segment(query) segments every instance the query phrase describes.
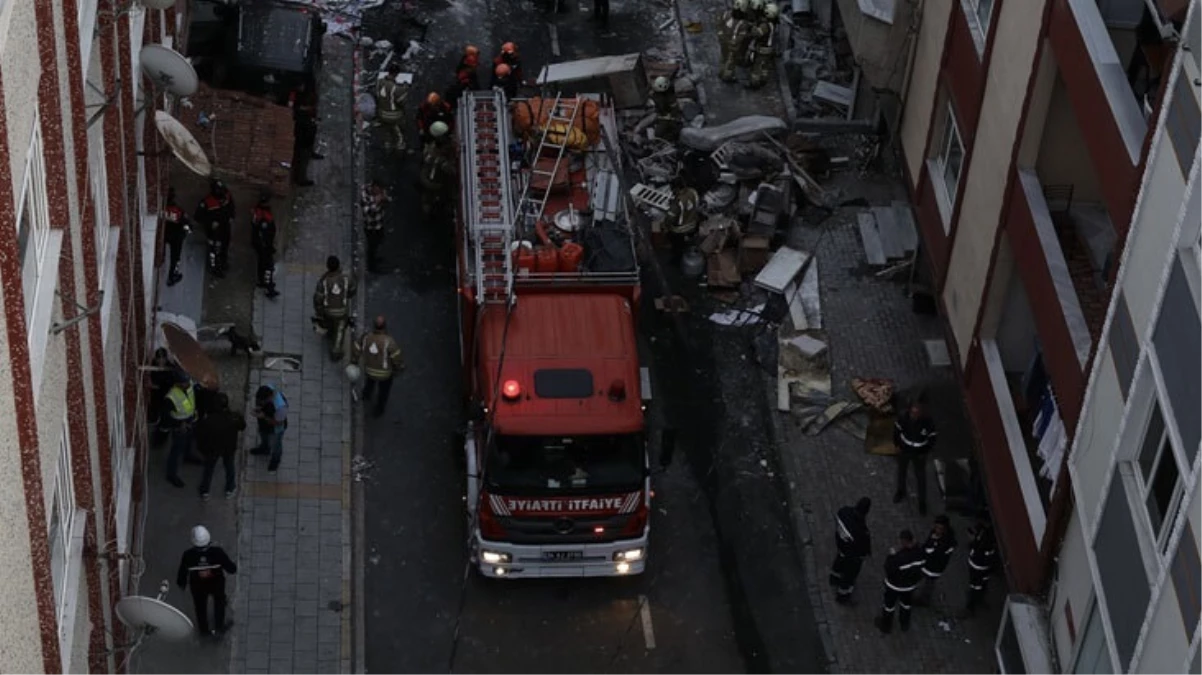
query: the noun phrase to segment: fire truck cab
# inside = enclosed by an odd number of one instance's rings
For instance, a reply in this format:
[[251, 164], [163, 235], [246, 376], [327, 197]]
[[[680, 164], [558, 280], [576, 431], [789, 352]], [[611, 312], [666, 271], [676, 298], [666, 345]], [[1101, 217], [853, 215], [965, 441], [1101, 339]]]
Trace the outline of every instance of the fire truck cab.
[[[618, 162], [597, 136], [605, 132], [615, 142], [612, 109], [598, 96], [538, 100], [546, 123], [529, 125], [522, 136], [514, 132], [510, 110], [531, 103], [506, 100], [501, 91], [464, 93], [456, 123], [462, 193], [457, 226], [461, 350], [470, 417], [464, 443], [471, 556], [481, 574], [495, 578], [619, 576], [641, 574], [646, 566], [651, 490], [635, 320], [639, 295], [639, 276], [633, 237], [619, 199]], [[598, 117], [596, 130], [578, 122], [587, 100]], [[555, 259], [554, 264], [530, 265], [529, 255]], [[581, 129], [574, 139], [566, 130]]]

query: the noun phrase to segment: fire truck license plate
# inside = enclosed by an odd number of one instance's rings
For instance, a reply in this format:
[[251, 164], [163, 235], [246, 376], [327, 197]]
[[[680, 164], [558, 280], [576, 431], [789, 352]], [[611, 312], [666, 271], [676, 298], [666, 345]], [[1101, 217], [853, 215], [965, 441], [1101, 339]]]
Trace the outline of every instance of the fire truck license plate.
[[581, 551], [557, 551], [555, 552], [544, 552], [543, 557], [544, 561], [549, 562], [565, 562], [581, 560], [583, 552]]

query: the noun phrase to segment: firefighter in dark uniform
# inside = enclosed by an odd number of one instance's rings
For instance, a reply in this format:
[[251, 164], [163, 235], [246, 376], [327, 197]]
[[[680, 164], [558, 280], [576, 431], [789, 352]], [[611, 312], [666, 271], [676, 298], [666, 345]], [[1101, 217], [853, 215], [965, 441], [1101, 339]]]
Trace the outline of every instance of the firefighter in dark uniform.
[[922, 570], [924, 558], [922, 549], [916, 545], [912, 532], [907, 529], [900, 532], [898, 546], [891, 550], [884, 564], [884, 594], [882, 612], [875, 620], [875, 624], [882, 633], [891, 633], [895, 613], [899, 615], [899, 623], [902, 631], [908, 631], [910, 626], [912, 594], [924, 577]]
[[923, 397], [920, 396], [899, 415], [894, 426], [893, 441], [897, 451], [897, 467], [894, 503], [899, 503], [907, 497], [907, 469], [913, 465], [917, 484], [919, 512], [925, 515], [927, 509], [926, 478], [926, 457], [933, 448], [937, 435], [933, 422], [924, 410]]
[[318, 281], [313, 298], [316, 319], [325, 330], [330, 342], [329, 347], [331, 360], [340, 361], [343, 354], [343, 339], [349, 320], [350, 301], [356, 294], [357, 286], [353, 277], [341, 270], [340, 261], [336, 256], [329, 256], [327, 260], [327, 271]]
[[447, 93], [446, 97], [452, 105], [456, 104], [464, 91], [475, 91], [481, 89], [478, 76], [479, 56], [479, 49], [471, 44], [464, 48], [464, 54], [456, 66], [455, 75], [455, 81]]
[[758, 89], [766, 84], [771, 75], [775, 73], [777, 20], [779, 13], [779, 7], [774, 3], [769, 3], [764, 6], [763, 14], [753, 29], [751, 42], [754, 60], [751, 65], [747, 88]]
[[[181, 557], [177, 577], [177, 584], [181, 590], [189, 587], [193, 598], [198, 630], [204, 636], [218, 637], [226, 632], [233, 623], [225, 618], [227, 600], [225, 590], [225, 575], [237, 573], [237, 565], [221, 547], [212, 545], [209, 531], [203, 526], [197, 525], [192, 530], [191, 537], [192, 547], [186, 550]], [[215, 628], [211, 630], [208, 618], [208, 601], [211, 596], [214, 607], [213, 615]]]
[[177, 205], [175, 188], [169, 188], [166, 197], [166, 204], [162, 213], [164, 239], [169, 251], [169, 271], [167, 281], [167, 286], [173, 286], [181, 280], [180, 262], [182, 247], [187, 235], [191, 232], [190, 222], [183, 209]]
[[511, 75], [515, 82], [515, 87], [521, 85], [525, 84], [524, 70], [522, 66], [521, 59], [515, 42], [507, 42], [502, 45], [500, 54], [493, 59], [494, 73], [496, 67], [503, 64], [509, 67]]
[[837, 555], [831, 566], [829, 577], [830, 583], [835, 587], [836, 601], [842, 604], [850, 604], [855, 583], [861, 570], [863, 559], [871, 554], [871, 535], [866, 522], [866, 517], [871, 507], [871, 499], [863, 496], [854, 506], [844, 506], [836, 513], [836, 537]]
[[277, 227], [270, 204], [270, 192], [262, 191], [258, 202], [252, 210], [251, 219], [252, 246], [257, 255], [257, 286], [266, 290], [266, 297], [273, 299], [279, 295], [274, 280], [274, 257], [276, 252], [275, 243], [277, 232]]
[[915, 598], [916, 604], [925, 605], [930, 603], [936, 581], [943, 575], [949, 563], [957, 545], [957, 541], [949, 520], [946, 515], [940, 515], [935, 518], [934, 524], [926, 540], [922, 546], [925, 562], [922, 568], [925, 579]]
[[230, 242], [232, 223], [235, 216], [235, 204], [231, 193], [222, 180], [212, 180], [209, 193], [200, 201], [193, 219], [203, 226], [208, 240], [208, 269], [215, 276], [219, 278], [223, 277], [228, 268], [228, 249]]
[[734, 81], [738, 56], [735, 52], [736, 46], [741, 45], [745, 50], [747, 37], [751, 27], [747, 19], [748, 0], [734, 0], [732, 7], [725, 12], [720, 21], [718, 32], [720, 48], [720, 66], [719, 77], [724, 81]]
[[396, 147], [398, 151], [404, 151], [406, 147], [405, 135], [403, 128], [404, 112], [403, 107], [409, 92], [409, 84], [400, 81], [401, 70], [399, 63], [391, 62], [388, 67], [386, 74], [381, 74], [377, 83], [376, 95], [378, 114], [380, 123], [390, 128], [395, 138]]
[[454, 114], [451, 106], [436, 92], [430, 92], [417, 110], [417, 127], [420, 134], [423, 146], [433, 140], [430, 131], [434, 123], [443, 123], [449, 130], [454, 128]]
[[671, 80], [661, 75], [653, 83], [651, 96], [656, 115], [654, 127], [656, 137], [672, 142], [678, 140], [683, 123], [683, 113]]
[[992, 525], [982, 518], [975, 527], [969, 530], [972, 539], [969, 545], [967, 562], [969, 570], [968, 591], [966, 614], [971, 616], [979, 605], [983, 603], [990, 577], [998, 563], [998, 554], [995, 535]]
[[422, 211], [425, 216], [431, 216], [439, 212], [449, 200], [448, 195], [454, 179], [454, 164], [451, 156], [452, 148], [449, 135], [449, 126], [437, 121], [430, 128], [431, 141], [424, 147], [419, 180], [421, 195]]
[[518, 84], [518, 80], [513, 76], [511, 67], [506, 64], [502, 63], [496, 65], [491, 79], [490, 86], [495, 89], [501, 89], [509, 100], [517, 96]]
[[667, 214], [664, 224], [667, 231], [672, 250], [672, 259], [674, 263], [680, 262], [687, 247], [698, 228], [699, 214], [698, 215], [699, 196], [696, 189], [681, 185], [676, 191], [674, 199]]
[[366, 379], [363, 391], [363, 401], [370, 401], [378, 385], [379, 393], [373, 414], [377, 417], [382, 415], [389, 396], [394, 377], [403, 367], [401, 351], [395, 340], [386, 331], [386, 319], [382, 316], [376, 316], [373, 332], [366, 333], [353, 345], [351, 361], [360, 366]]

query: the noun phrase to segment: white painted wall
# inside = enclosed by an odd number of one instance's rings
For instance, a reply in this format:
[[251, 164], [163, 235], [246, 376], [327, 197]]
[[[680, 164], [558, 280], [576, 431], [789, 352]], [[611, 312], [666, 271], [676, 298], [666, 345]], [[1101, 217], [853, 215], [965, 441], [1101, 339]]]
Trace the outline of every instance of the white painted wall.
[[1106, 473], [1112, 464], [1124, 408], [1124, 402], [1117, 375], [1109, 350], [1098, 352], [1095, 362], [1097, 368], [1092, 403], [1084, 409], [1077, 436], [1080, 440], [1070, 459], [1077, 473], [1073, 486], [1075, 491], [1077, 517], [1087, 524], [1092, 523], [1102, 499]]
[[926, 0], [923, 4], [923, 13], [915, 54], [908, 95], [904, 105], [900, 136], [903, 153], [911, 178], [917, 183], [925, 157], [925, 148], [931, 124], [931, 114], [938, 93], [938, 78], [947, 29], [948, 18], [952, 8], [952, 0]]
[[[1051, 622], [1054, 651], [1063, 670], [1067, 671], [1072, 662], [1076, 642], [1067, 627], [1066, 604], [1071, 610], [1077, 640], [1084, 631], [1093, 592], [1092, 577], [1088, 574], [1060, 574], [1057, 580], [1056, 595], [1050, 614], [1060, 620]], [[1073, 570], [1088, 569], [1085, 535], [1081, 521], [1075, 512], [1069, 522], [1059, 554], [1058, 568], [1062, 570]]]
[[35, 15], [35, 6], [33, 2], [11, 2], [11, 16], [0, 54], [0, 70], [3, 74], [4, 106], [8, 133], [9, 161], [15, 193], [20, 196], [26, 169], [26, 149], [30, 146], [37, 107], [25, 102], [36, 102], [38, 83], [41, 71], [38, 55]]
[[1151, 319], [1161, 281], [1160, 271], [1164, 269], [1166, 252], [1171, 242], [1185, 192], [1185, 183], [1175, 155], [1166, 141], [1161, 144], [1149, 164], [1152, 175], [1147, 182], [1139, 211], [1133, 221], [1127, 245], [1129, 250], [1126, 264], [1133, 270], [1152, 270], [1152, 273], [1131, 273], [1124, 275], [1121, 283], [1127, 299], [1137, 336], [1142, 336]]

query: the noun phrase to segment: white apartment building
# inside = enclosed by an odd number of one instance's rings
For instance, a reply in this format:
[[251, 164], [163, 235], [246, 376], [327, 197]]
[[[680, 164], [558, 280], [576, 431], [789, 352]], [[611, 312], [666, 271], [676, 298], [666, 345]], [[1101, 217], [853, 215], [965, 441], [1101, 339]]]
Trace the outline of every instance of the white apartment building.
[[1200, 256], [1202, 252], [1199, 170], [1200, 83], [1200, 36], [1197, 0], [1192, 1], [1178, 52], [1169, 72], [1163, 112], [1157, 126], [1089, 384], [1069, 460], [1075, 504], [1057, 560], [1057, 574], [1049, 600], [1049, 619], [1055, 656], [1063, 673], [1200, 673], [1199, 640], [1202, 516], [1202, 486], [1199, 482], [1202, 356]]

